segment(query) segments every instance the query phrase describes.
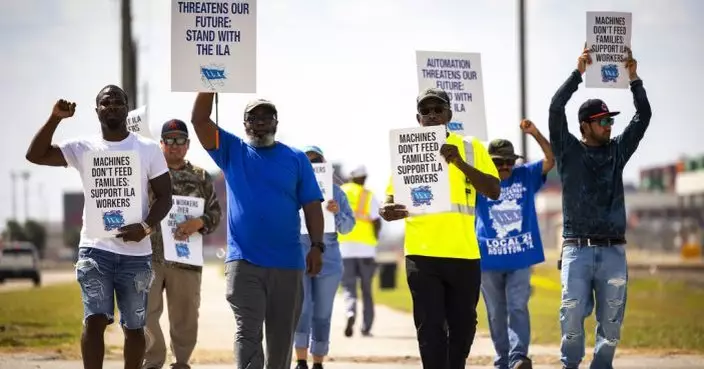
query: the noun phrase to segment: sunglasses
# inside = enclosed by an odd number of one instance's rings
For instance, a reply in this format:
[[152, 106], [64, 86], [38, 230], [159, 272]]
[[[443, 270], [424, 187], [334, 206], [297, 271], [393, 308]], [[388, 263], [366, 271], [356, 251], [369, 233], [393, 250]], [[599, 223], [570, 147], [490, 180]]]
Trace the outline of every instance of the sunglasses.
[[166, 145], [170, 146], [175, 144], [176, 145], [180, 146], [184, 145], [188, 142], [188, 138], [183, 137], [180, 137], [176, 138], [162, 138], [162, 142]]
[[245, 119], [248, 123], [252, 124], [258, 121], [263, 123], [266, 124], [270, 124], [276, 121], [276, 115], [271, 114], [263, 115], [253, 115], [249, 114]]
[[424, 116], [429, 115], [431, 111], [436, 114], [440, 114], [446, 110], [448, 108], [445, 106], [435, 106], [433, 107], [422, 107], [418, 108], [418, 111], [420, 115]]
[[605, 117], [598, 120], [594, 120], [593, 122], [598, 123], [601, 127], [612, 126], [614, 123], [614, 118], [612, 117]]
[[508, 166], [512, 166], [515, 165], [516, 160], [514, 159], [492, 159], [492, 160], [496, 167]]

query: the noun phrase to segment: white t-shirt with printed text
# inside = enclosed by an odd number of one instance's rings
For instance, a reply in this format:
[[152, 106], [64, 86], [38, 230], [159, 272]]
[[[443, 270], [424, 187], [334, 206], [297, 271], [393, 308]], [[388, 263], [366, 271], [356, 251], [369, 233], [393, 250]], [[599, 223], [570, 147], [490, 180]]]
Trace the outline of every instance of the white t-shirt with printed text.
[[[148, 184], [150, 180], [168, 172], [168, 167], [160, 147], [156, 141], [129, 132], [128, 137], [121, 141], [115, 142], [105, 140], [101, 137], [88, 139], [78, 139], [65, 141], [59, 145], [68, 166], [77, 169], [85, 186], [83, 175], [85, 154], [89, 152], [122, 151], [135, 151], [140, 160], [141, 180], [141, 200], [142, 219], [146, 218], [149, 210]], [[86, 211], [84, 200], [83, 222], [79, 247], [92, 247], [123, 255], [139, 256], [150, 255], [152, 251], [151, 242], [148, 236], [138, 242], [126, 242], [119, 238], [105, 238], [91, 239], [86, 236]]]
[[[374, 258], [376, 255], [376, 247], [356, 242], [345, 241], [340, 243], [340, 251], [343, 258]], [[379, 203], [376, 198], [372, 193], [370, 207], [370, 218], [372, 222], [380, 218], [379, 213]]]

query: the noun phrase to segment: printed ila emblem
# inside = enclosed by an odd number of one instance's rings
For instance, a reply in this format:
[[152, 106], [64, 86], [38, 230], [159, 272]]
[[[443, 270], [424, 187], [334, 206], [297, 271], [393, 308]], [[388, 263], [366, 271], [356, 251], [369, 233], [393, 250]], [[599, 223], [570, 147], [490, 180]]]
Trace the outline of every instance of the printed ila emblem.
[[451, 131], [460, 131], [464, 129], [464, 126], [462, 122], [451, 122], [447, 123], [447, 129]]
[[601, 66], [601, 72], [602, 82], [606, 83], [607, 82], [617, 82], [619, 76], [619, 72], [618, 67], [616, 64], [606, 64]]
[[186, 259], [190, 258], [190, 251], [189, 247], [187, 243], [176, 243], [175, 246], [177, 257], [182, 258], [186, 258]]
[[498, 238], [503, 238], [513, 231], [520, 231], [522, 224], [522, 209], [515, 199], [513, 200], [506, 200], [491, 206], [489, 210], [489, 216], [492, 221], [492, 227], [495, 231]]
[[201, 79], [204, 86], [214, 90], [218, 87], [223, 87], [227, 78], [226, 71], [224, 66], [214, 65], [210, 65], [208, 66], [201, 66], [200, 69]]
[[102, 216], [103, 220], [104, 230], [109, 231], [123, 227], [125, 224], [124, 216], [121, 210], [113, 210], [104, 212]]
[[431, 200], [433, 200], [434, 196], [431, 190], [431, 187], [427, 185], [419, 186], [420, 187], [411, 188], [411, 195], [413, 206], [417, 207], [423, 205], [431, 205]]

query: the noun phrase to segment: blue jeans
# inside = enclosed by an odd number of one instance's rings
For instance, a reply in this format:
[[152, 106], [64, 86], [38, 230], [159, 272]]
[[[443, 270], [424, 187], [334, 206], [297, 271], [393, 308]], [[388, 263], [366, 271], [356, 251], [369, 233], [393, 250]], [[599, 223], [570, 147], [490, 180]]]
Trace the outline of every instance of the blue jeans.
[[530, 296], [530, 280], [531, 272], [530, 267], [513, 271], [483, 271], [481, 288], [487, 311], [491, 337], [497, 354], [494, 363], [496, 369], [507, 369], [513, 366], [518, 360], [527, 358], [530, 339], [530, 323], [528, 307], [528, 303]]
[[562, 295], [560, 312], [561, 334], [561, 361], [566, 368], [578, 368], [585, 354], [584, 320], [595, 307], [597, 323], [595, 349], [590, 369], [611, 369], [616, 347], [620, 338], [620, 330], [623, 322], [627, 296], [628, 271], [624, 244], [608, 247], [567, 246], [563, 248], [561, 277]]
[[151, 262], [151, 255], [141, 256], [122, 255], [95, 248], [80, 248], [76, 265], [76, 276], [81, 289], [84, 308], [84, 320], [93, 315], [105, 315], [111, 324], [114, 320], [114, 303], [116, 299], [120, 315], [120, 324], [127, 329], [142, 329], [145, 325], [146, 309], [148, 293], [153, 277]]
[[332, 311], [334, 299], [341, 280], [342, 274], [338, 272], [333, 274], [311, 277], [304, 275], [303, 280], [304, 300], [301, 315], [296, 330], [294, 338], [294, 347], [298, 349], [310, 347], [310, 353], [315, 356], [326, 356], [329, 351], [329, 343]]

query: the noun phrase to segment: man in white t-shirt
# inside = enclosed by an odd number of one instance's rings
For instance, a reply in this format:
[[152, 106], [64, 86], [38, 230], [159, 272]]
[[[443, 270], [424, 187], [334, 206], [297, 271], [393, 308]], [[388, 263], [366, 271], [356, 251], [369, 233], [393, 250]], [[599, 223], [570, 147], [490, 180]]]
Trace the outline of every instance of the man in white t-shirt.
[[[52, 145], [53, 135], [61, 120], [73, 116], [76, 104], [61, 99], [56, 103], [48, 120], [34, 137], [26, 154], [26, 159], [35, 164], [50, 166], [70, 166], [78, 170], [82, 178], [85, 200], [78, 260], [76, 264], [76, 275], [81, 288], [84, 311], [83, 332], [81, 346], [84, 369], [101, 368], [104, 354], [104, 331], [114, 320], [114, 302], [116, 298], [120, 316], [120, 322], [125, 334], [124, 356], [126, 369], [137, 369], [141, 367], [145, 349], [144, 328], [148, 293], [152, 280], [150, 232], [167, 214], [172, 204], [172, 186], [167, 165], [157, 142], [142, 137], [127, 131], [126, 124], [128, 109], [126, 93], [118, 86], [110, 85], [102, 89], [96, 97], [96, 112], [101, 125], [102, 138], [71, 140], [58, 145]], [[150, 209], [148, 201], [148, 186], [151, 186], [156, 199]]]
[[350, 233], [338, 235], [343, 263], [342, 287], [347, 312], [346, 316], [347, 320], [344, 334], [348, 337], [352, 336], [356, 317], [357, 293], [357, 281], [361, 285], [363, 318], [361, 326], [361, 334], [369, 337], [374, 318], [374, 307], [371, 281], [376, 269], [376, 249], [381, 223], [379, 212], [379, 203], [371, 191], [364, 187], [368, 173], [366, 167], [362, 165], [350, 171], [350, 181], [341, 186], [347, 197], [351, 208], [354, 213], [356, 224]]

